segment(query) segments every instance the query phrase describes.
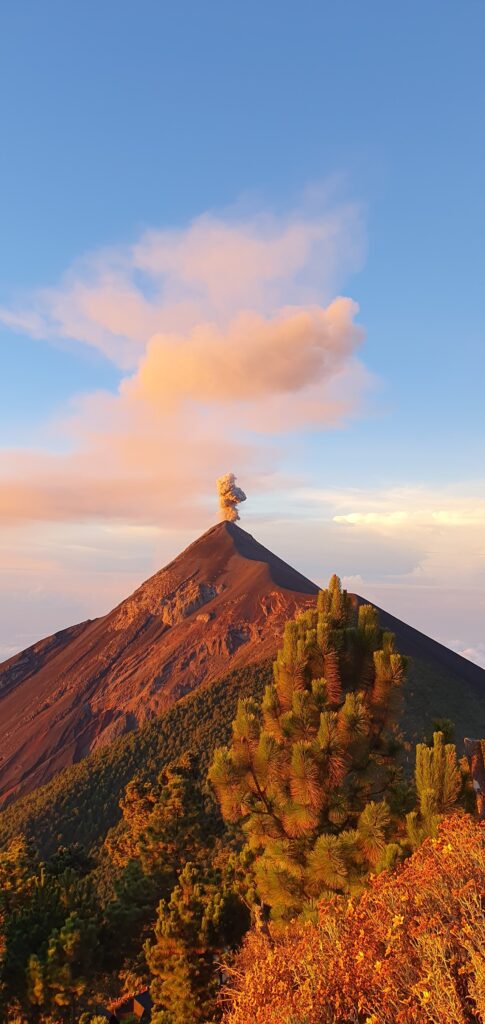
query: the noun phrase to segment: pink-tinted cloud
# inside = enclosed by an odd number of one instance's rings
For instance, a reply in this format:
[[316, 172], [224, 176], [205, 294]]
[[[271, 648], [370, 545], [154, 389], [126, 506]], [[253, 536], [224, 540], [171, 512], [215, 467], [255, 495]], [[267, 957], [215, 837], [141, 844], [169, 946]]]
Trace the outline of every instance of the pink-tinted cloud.
[[318, 382], [327, 381], [343, 368], [360, 344], [364, 333], [352, 320], [359, 307], [347, 299], [339, 298], [326, 307], [288, 308], [280, 310], [271, 318], [266, 318], [255, 312], [242, 312], [224, 331], [211, 322], [197, 325], [188, 337], [177, 335], [156, 335], [151, 339], [135, 379], [126, 385], [126, 389], [151, 401], [177, 404], [183, 397], [205, 402], [230, 402], [264, 398], [269, 395], [282, 394], [290, 396]]
[[297, 211], [283, 218], [261, 213], [247, 217], [205, 215], [179, 230], [148, 230], [132, 245], [107, 248], [85, 256], [67, 271], [57, 287], [41, 288], [10, 307], [0, 309], [0, 322], [36, 337], [74, 339], [99, 349], [122, 368], [136, 367], [150, 336], [157, 333], [186, 333], [200, 323], [214, 322], [221, 328], [242, 310], [253, 309], [268, 316], [281, 306], [328, 303], [345, 274], [360, 267], [362, 256], [362, 233], [359, 208], [351, 204], [341, 204], [328, 209]]
[[182, 230], [146, 231], [134, 245], [108, 249], [86, 257], [69, 270], [58, 286], [38, 291], [20, 309], [4, 311], [3, 320], [38, 337], [72, 339], [100, 349], [125, 371], [117, 394], [98, 393], [78, 398], [57, 425], [63, 450], [0, 451], [0, 517], [4, 522], [102, 519], [166, 524], [200, 522], [201, 509], [209, 508], [217, 477], [233, 468], [246, 487], [279, 472], [284, 446], [278, 435], [306, 428], [336, 426], [359, 410], [361, 398], [372, 379], [358, 358], [364, 330], [354, 322], [359, 308], [349, 298], [329, 298], [338, 275], [359, 263], [361, 246], [358, 211], [349, 205], [311, 215], [300, 211], [283, 219], [261, 214], [244, 219], [203, 216]]
[[282, 219], [267, 214], [241, 219], [224, 220], [208, 215], [198, 218], [185, 231], [148, 231], [134, 248], [133, 258], [137, 268], [155, 280], [162, 280], [168, 296], [174, 298], [189, 291], [195, 296], [201, 297], [215, 311], [233, 311], [239, 307], [277, 305], [284, 301], [309, 300], [311, 291], [321, 299], [328, 299], [342, 270], [355, 269], [361, 261], [362, 246], [359, 208], [352, 204], [342, 204], [331, 210], [326, 209], [310, 216], [302, 210]]

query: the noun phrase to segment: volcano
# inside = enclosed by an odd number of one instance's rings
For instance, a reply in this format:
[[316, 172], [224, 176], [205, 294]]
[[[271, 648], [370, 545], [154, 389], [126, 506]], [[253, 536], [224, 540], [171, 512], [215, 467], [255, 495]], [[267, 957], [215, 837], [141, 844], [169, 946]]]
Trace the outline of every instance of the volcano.
[[[0, 665], [0, 801], [4, 803], [40, 785], [67, 766], [161, 713], [183, 696], [234, 669], [275, 655], [286, 621], [313, 602], [319, 588], [268, 550], [234, 523], [222, 522], [210, 529], [106, 616], [73, 626], [43, 640]], [[435, 715], [448, 715], [463, 728], [485, 731], [485, 671], [381, 610], [381, 624], [395, 633], [399, 650], [412, 656], [415, 666], [406, 697], [409, 734], [417, 733], [432, 701]]]
[[233, 523], [223, 522], [210, 529], [106, 616], [73, 626], [28, 648], [0, 666], [0, 801], [44, 783], [54, 773], [126, 731], [133, 730], [200, 685], [250, 661], [262, 660], [275, 652], [285, 621], [312, 600], [318, 588]]

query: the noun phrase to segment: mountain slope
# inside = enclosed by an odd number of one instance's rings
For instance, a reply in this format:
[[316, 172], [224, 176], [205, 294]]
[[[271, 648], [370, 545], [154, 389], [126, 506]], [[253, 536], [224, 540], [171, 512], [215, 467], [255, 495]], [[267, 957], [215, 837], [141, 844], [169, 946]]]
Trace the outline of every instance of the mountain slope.
[[[221, 523], [207, 532], [106, 616], [60, 632], [0, 665], [0, 799], [7, 801], [48, 781], [56, 773], [157, 716], [181, 697], [204, 684], [205, 688], [232, 670], [274, 656], [286, 620], [313, 601], [318, 588], [232, 523]], [[421, 739], [435, 716], [453, 719], [458, 743], [467, 734], [485, 735], [485, 671], [381, 610], [381, 624], [395, 633], [398, 649], [413, 659], [404, 693], [402, 725], [409, 740]]]
[[233, 668], [274, 654], [285, 621], [308, 603], [318, 588], [259, 544], [234, 524], [223, 522], [212, 528], [103, 618], [75, 626], [35, 645], [0, 666], [0, 799], [5, 800], [40, 785], [58, 771], [155, 716], [202, 683], [217, 678]]
[[43, 785], [8, 805], [0, 814], [0, 850], [16, 835], [21, 834], [32, 840], [42, 857], [50, 856], [59, 846], [80, 842], [88, 849], [95, 847], [121, 816], [119, 802], [126, 786], [135, 777], [154, 782], [162, 769], [168, 764], [186, 754], [196, 756], [202, 787], [215, 749], [229, 741], [239, 698], [254, 696], [261, 700], [265, 687], [272, 679], [272, 663], [269, 659], [261, 663], [233, 670], [229, 675], [198, 689], [180, 700], [158, 718], [146, 723], [139, 731], [124, 735], [76, 764], [69, 766]]
[[485, 736], [485, 669], [471, 662], [385, 611], [378, 609], [380, 622], [383, 627], [395, 634], [397, 649], [411, 658], [403, 695], [403, 701], [400, 722], [407, 739], [419, 742], [431, 729], [434, 718], [448, 718], [453, 722], [455, 729], [455, 738], [459, 752], [463, 752], [463, 740], [466, 735]]
[[[255, 696], [259, 701], [272, 675], [271, 659], [232, 671], [228, 676], [202, 686], [177, 702], [159, 717], [148, 722], [138, 731], [123, 736], [77, 763], [69, 766], [45, 784], [10, 804], [0, 815], [0, 849], [15, 835], [22, 834], [31, 839], [42, 857], [52, 854], [58, 846], [80, 842], [89, 849], [102, 841], [108, 829], [120, 820], [119, 801], [128, 782], [137, 776], [153, 781], [165, 765], [186, 753], [194, 753], [198, 762], [202, 786], [215, 748], [228, 742], [239, 697]], [[470, 732], [485, 734], [485, 698], [470, 688], [464, 679], [415, 656], [410, 668], [409, 679], [404, 688], [402, 723], [407, 739], [420, 741], [430, 731], [434, 717], [451, 717], [456, 724], [456, 738], [461, 749], [461, 737]], [[414, 762], [414, 744], [408, 755], [408, 771], [412, 770]]]

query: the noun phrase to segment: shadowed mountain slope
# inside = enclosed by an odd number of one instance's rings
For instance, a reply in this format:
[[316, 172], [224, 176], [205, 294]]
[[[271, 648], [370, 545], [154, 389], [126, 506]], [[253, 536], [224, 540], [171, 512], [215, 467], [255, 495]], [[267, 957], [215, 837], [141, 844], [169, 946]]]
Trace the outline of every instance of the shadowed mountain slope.
[[485, 736], [485, 670], [383, 610], [378, 608], [380, 622], [383, 627], [395, 634], [397, 649], [411, 658], [403, 695], [401, 725], [407, 738], [413, 741], [421, 741], [424, 735], [430, 732], [434, 718], [449, 718], [455, 725], [455, 739], [459, 752], [463, 753], [463, 740], [466, 735]]
[[[181, 697], [235, 669], [274, 655], [286, 620], [313, 601], [318, 588], [232, 523], [219, 523], [201, 537], [106, 616], [68, 629], [31, 647], [0, 666], [0, 799], [7, 801], [48, 781], [53, 775], [165, 711]], [[402, 724], [409, 739], [421, 738], [434, 717], [450, 717], [455, 723], [458, 742], [466, 733], [485, 734], [485, 672], [387, 613], [381, 612], [381, 624], [395, 633], [399, 650], [412, 656], [413, 663], [405, 689]]]

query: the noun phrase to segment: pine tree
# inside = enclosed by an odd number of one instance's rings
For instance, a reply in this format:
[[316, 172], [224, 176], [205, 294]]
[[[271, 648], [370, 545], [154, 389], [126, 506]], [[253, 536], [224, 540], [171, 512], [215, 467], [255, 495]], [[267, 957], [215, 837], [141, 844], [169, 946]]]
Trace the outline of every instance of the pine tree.
[[114, 957], [106, 956], [107, 964], [114, 963], [117, 956], [133, 956], [139, 947], [139, 931], [153, 920], [160, 898], [168, 899], [183, 866], [206, 852], [203, 840], [203, 810], [196, 762], [192, 756], [185, 755], [176, 762], [164, 768], [154, 783], [136, 780], [129, 784], [122, 801], [123, 821], [109, 835], [105, 843], [105, 850], [118, 869], [113, 880], [113, 896], [106, 910], [106, 941], [108, 946], [116, 951]]
[[115, 864], [124, 867], [131, 861], [138, 860], [145, 875], [154, 877], [160, 885], [169, 884], [175, 880], [174, 865], [178, 866], [192, 856], [197, 845], [201, 843], [201, 803], [199, 791], [199, 778], [195, 758], [190, 755], [186, 755], [164, 768], [154, 784], [136, 779], [129, 783], [120, 804], [123, 814], [123, 829], [116, 828], [107, 838], [105, 847]]
[[407, 815], [406, 820], [408, 838], [413, 849], [417, 849], [427, 836], [436, 836], [441, 817], [450, 811], [457, 802], [462, 786], [462, 779], [458, 765], [455, 744], [444, 742], [443, 732], [434, 732], [432, 747], [424, 743], [416, 745], [415, 783], [418, 802], [418, 807]]
[[33, 852], [22, 836], [13, 839], [0, 856], [0, 1006], [3, 998], [4, 1005], [12, 1004], [26, 1005], [28, 983], [27, 972], [30, 956], [44, 947], [49, 932], [65, 914], [65, 910], [59, 912], [59, 899], [58, 884], [52, 885], [43, 868], [35, 864]]
[[37, 954], [32, 954], [29, 959], [26, 975], [27, 975], [27, 990], [28, 1002], [31, 1006], [40, 1008], [46, 1006], [48, 999], [48, 995], [45, 982], [45, 975], [44, 966], [40, 958]]
[[385, 853], [389, 814], [386, 804], [374, 799], [389, 787], [392, 774], [387, 746], [399, 688], [405, 673], [405, 659], [395, 651], [393, 637], [380, 629], [376, 610], [367, 604], [357, 609], [334, 575], [327, 588], [318, 595], [317, 606], [286, 625], [283, 644], [274, 664], [274, 683], [268, 686], [261, 705], [251, 699], [239, 702], [231, 746], [217, 750], [209, 775], [226, 821], [240, 822], [255, 859], [254, 871], [261, 901], [271, 906], [274, 917], [292, 917], [327, 891], [353, 892], [370, 869], [375, 870]]
[[155, 940], [145, 944], [145, 955], [152, 976], [151, 993], [154, 1003], [153, 1024], [195, 1024], [210, 1019], [214, 1010], [214, 1002], [220, 983], [218, 962], [224, 949], [240, 940], [249, 923], [240, 902], [227, 884], [223, 874], [188, 862], [183, 869], [169, 899], [160, 901], [155, 929]]
[[97, 945], [96, 926], [94, 922], [80, 918], [76, 913], [71, 913], [61, 928], [55, 930], [51, 933], [44, 956], [32, 955], [29, 961], [27, 973], [28, 983], [28, 996], [30, 1005], [44, 1011], [53, 1011], [61, 1014], [63, 1019], [74, 1022], [78, 1000], [86, 991], [96, 961]]
[[32, 853], [27, 842], [23, 836], [15, 836], [0, 853], [0, 928], [4, 925], [10, 915], [21, 908], [25, 902], [26, 897], [32, 892], [35, 885], [35, 868], [33, 862]]

